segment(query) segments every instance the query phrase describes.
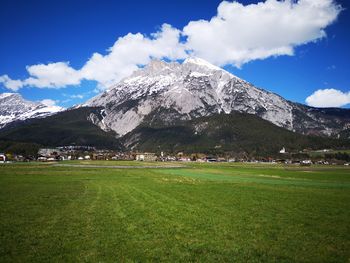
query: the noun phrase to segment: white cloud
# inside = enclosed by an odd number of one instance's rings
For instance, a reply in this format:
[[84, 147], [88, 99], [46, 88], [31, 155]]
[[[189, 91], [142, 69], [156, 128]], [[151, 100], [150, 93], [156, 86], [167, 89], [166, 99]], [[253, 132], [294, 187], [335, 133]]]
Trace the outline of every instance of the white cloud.
[[[98, 85], [98, 90], [102, 90], [129, 75], [141, 65], [147, 64], [152, 58], [176, 60], [186, 58], [189, 53], [203, 58], [217, 65], [232, 64], [238, 66], [253, 60], [282, 55], [293, 55], [296, 46], [315, 41], [326, 36], [324, 29], [336, 19], [342, 8], [332, 0], [300, 0], [296, 2], [292, 0], [281, 1], [269, 0], [256, 4], [244, 5], [237, 2], [222, 2], [218, 7], [217, 15], [209, 20], [190, 21], [182, 31], [164, 23], [159, 31], [148, 36], [138, 33], [134, 34], [130, 33], [117, 39], [113, 46], [108, 49], [106, 54], [94, 53], [81, 69], [73, 69], [68, 62], [60, 62], [27, 66], [29, 77], [23, 80], [14, 80], [6, 75], [0, 76], [0, 82], [7, 88], [15, 91], [24, 86], [32, 86], [40, 88], [61, 88], [71, 85], [79, 85], [83, 79], [96, 81]], [[181, 34], [187, 38], [184, 42], [180, 41]]]
[[108, 54], [104, 56], [98, 53], [94, 53], [93, 55], [81, 70], [82, 75], [85, 79], [94, 80], [106, 87], [114, 84], [121, 79], [129, 75], [134, 71], [138, 69], [138, 65], [144, 65], [150, 62], [151, 58], [167, 58], [173, 60], [182, 59], [186, 57], [185, 46], [179, 42], [180, 35], [180, 31], [167, 24], [164, 24], [159, 32], [152, 34], [151, 37], [146, 37], [140, 33], [134, 34], [130, 33], [123, 37], [119, 38], [109, 50]]
[[62, 88], [68, 85], [76, 85], [80, 84], [81, 79], [80, 72], [70, 67], [68, 62], [56, 62], [58, 63], [40, 64], [25, 67], [30, 75], [31, 76], [24, 80], [14, 80], [10, 78], [6, 75], [0, 76], [0, 83], [3, 83], [5, 87], [11, 90], [16, 91], [24, 86], [32, 86], [40, 88]]
[[343, 92], [339, 90], [333, 89], [320, 89], [316, 91], [313, 94], [306, 98], [306, 102], [309, 106], [318, 107], [341, 107], [346, 105], [350, 103], [350, 91], [348, 92]]
[[68, 62], [56, 62], [58, 63], [40, 64], [25, 67], [30, 75], [30, 77], [24, 80], [14, 80], [6, 75], [0, 76], [0, 83], [3, 83], [5, 87], [11, 90], [16, 91], [25, 86], [31, 86], [39, 88], [61, 88], [65, 87], [69, 85], [79, 85], [82, 78], [80, 72], [70, 67]]
[[51, 99], [45, 99], [39, 102], [41, 102], [41, 103], [47, 106], [56, 106], [56, 101]]
[[0, 76], [0, 83], [1, 83], [7, 88], [13, 91], [17, 91], [23, 86], [23, 82], [20, 80], [14, 80], [9, 77], [7, 76], [9, 75], [4, 75]]
[[184, 35], [188, 37], [186, 45], [196, 55], [218, 65], [232, 64], [239, 66], [252, 60], [263, 59], [273, 56], [286, 55], [293, 55], [294, 51], [294, 47], [325, 37], [326, 35], [324, 28], [335, 21], [342, 8], [335, 4], [333, 0], [312, 0], [286, 1], [268, 0], [268, 1], [244, 6], [237, 2], [222, 2], [218, 8], [217, 15], [209, 20], [202, 20], [190, 22], [183, 30]]
[[84, 95], [80, 94], [76, 94], [68, 96], [73, 99], [83, 99], [84, 97]]
[[69, 62], [58, 62], [56, 63], [42, 64], [27, 66], [27, 71], [31, 77], [27, 78], [24, 82], [24, 85], [34, 86], [40, 88], [60, 88], [64, 87], [68, 85], [76, 85], [80, 84], [81, 76], [80, 72], [74, 69], [69, 66]]
[[45, 64], [39, 64], [26, 67], [30, 77], [24, 80], [12, 80], [6, 75], [0, 77], [0, 81], [6, 87], [13, 90], [17, 90], [24, 86], [32, 86], [40, 88], [62, 88], [68, 85], [79, 85], [82, 79], [98, 81], [99, 89], [104, 89], [129, 75], [134, 71], [138, 69], [138, 65], [144, 65], [150, 62], [151, 59], [155, 58], [159, 59], [166, 58], [173, 60], [182, 59], [186, 58], [185, 46], [179, 40], [181, 31], [172, 27], [167, 24], [163, 24], [159, 32], [154, 33], [147, 37], [140, 33], [132, 34], [130, 33], [123, 37], [120, 37], [108, 51], [107, 55], [102, 55], [99, 53], [94, 53], [81, 69], [77, 70], [69, 66], [69, 62], [61, 62]]

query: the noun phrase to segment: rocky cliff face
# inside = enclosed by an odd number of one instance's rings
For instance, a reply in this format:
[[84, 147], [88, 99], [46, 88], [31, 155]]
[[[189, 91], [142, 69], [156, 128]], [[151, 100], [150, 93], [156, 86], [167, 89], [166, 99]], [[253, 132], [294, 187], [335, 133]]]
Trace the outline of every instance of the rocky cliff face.
[[91, 116], [91, 120], [105, 130], [113, 130], [121, 137], [140, 125], [145, 119], [150, 122], [154, 121], [146, 116], [151, 116], [170, 124], [177, 120], [190, 120], [197, 117], [208, 116], [218, 113], [229, 113], [236, 111], [254, 114], [279, 126], [287, 129], [305, 134], [314, 134], [332, 136], [337, 136], [350, 127], [350, 111], [343, 109], [322, 109], [314, 108], [288, 101], [278, 95], [256, 87], [224, 70], [198, 58], [189, 58], [181, 64], [175, 62], [169, 63], [161, 61], [153, 61], [144, 68], [139, 70], [106, 91], [87, 102], [81, 106], [103, 107], [103, 119]]

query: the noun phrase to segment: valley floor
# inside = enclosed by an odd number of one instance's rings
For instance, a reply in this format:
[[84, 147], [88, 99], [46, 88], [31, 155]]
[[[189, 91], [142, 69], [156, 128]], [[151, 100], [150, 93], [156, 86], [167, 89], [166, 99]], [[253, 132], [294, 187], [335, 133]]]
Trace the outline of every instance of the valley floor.
[[[214, 163], [178, 164], [186, 167], [174, 168], [174, 164], [158, 163], [84, 161], [65, 163], [85, 166], [58, 166], [46, 163], [8, 164], [0, 166], [0, 262], [110, 262], [151, 261], [186, 262], [190, 261], [205, 262], [349, 262], [350, 256], [350, 167], [320, 166], [305, 167], [259, 164]], [[140, 169], [139, 166], [150, 166], [161, 165], [161, 167]], [[118, 165], [130, 165], [130, 169], [118, 169]], [[96, 164], [103, 167], [88, 167]]]

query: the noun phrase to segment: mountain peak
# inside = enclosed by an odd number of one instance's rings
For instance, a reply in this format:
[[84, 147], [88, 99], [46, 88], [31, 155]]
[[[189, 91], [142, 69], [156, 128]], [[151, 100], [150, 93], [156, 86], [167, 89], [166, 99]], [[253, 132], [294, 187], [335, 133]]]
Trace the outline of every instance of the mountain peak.
[[125, 81], [127, 82], [132, 81], [132, 80], [141, 76], [145, 77], [168, 74], [172, 72], [178, 68], [180, 64], [176, 62], [166, 62], [162, 60], [157, 59], [153, 59], [146, 65], [142, 68], [140, 68], [134, 72], [128, 77], [124, 78], [121, 82]]
[[0, 99], [8, 98], [9, 97], [14, 96], [21, 97], [21, 95], [17, 93], [1, 93], [0, 95]]
[[218, 67], [203, 59], [196, 57], [189, 57], [182, 63], [185, 64], [194, 64], [198, 66], [205, 67], [212, 70], [223, 70], [222, 68]]
[[197, 57], [189, 57], [181, 64], [182, 68], [189, 70], [192, 72], [201, 74], [212, 75], [212, 74], [216, 75], [218, 74], [227, 79], [234, 78], [239, 80], [243, 80], [224, 69], [214, 65], [207, 61], [201, 58]]
[[40, 102], [29, 101], [25, 99], [18, 93], [2, 93], [0, 96], [0, 129], [4, 127], [8, 124], [15, 121], [21, 121], [32, 118], [40, 118], [48, 116], [63, 110], [63, 108], [56, 106], [47, 106]]
[[162, 77], [171, 75], [176, 76], [176, 79], [181, 78], [181, 76], [186, 75], [192, 72], [204, 75], [212, 75], [213, 73], [220, 72], [224, 73], [229, 78], [233, 77], [237, 77], [223, 69], [214, 65], [207, 61], [203, 59], [196, 57], [190, 57], [185, 60], [181, 64], [177, 62], [167, 62], [162, 60], [156, 59], [151, 60], [146, 66], [136, 71], [128, 77], [124, 78], [121, 82], [126, 82], [128, 83], [136, 81], [139, 82], [141, 77], [147, 77], [145, 78], [154, 77]]
[[146, 68], [149, 69], [154, 70], [158, 70], [168, 66], [168, 63], [164, 61], [158, 59], [154, 59], [148, 64], [147, 64]]

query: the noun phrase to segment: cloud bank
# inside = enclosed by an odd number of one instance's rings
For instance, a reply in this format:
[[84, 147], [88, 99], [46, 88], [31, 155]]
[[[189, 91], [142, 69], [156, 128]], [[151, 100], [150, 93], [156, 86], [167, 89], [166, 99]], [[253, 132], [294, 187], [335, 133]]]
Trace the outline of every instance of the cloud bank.
[[306, 98], [306, 102], [309, 106], [318, 107], [341, 107], [350, 104], [350, 91], [348, 92], [343, 92], [339, 90], [333, 89], [320, 89], [316, 91], [313, 94]]
[[237, 2], [222, 2], [218, 8], [217, 15], [209, 21], [203, 20], [191, 22], [183, 29], [184, 34], [188, 36], [187, 47], [193, 50], [194, 54], [218, 65], [233, 64], [239, 67], [243, 64], [256, 59], [264, 59], [272, 56], [289, 55], [293, 55], [294, 47], [311, 42], [326, 36], [324, 29], [335, 20], [341, 10], [340, 6], [336, 5], [332, 0], [301, 0], [296, 3], [293, 1], [281, 1], [269, 0], [263, 3], [254, 4], [245, 6]]
[[[256, 4], [244, 5], [237, 2], [223, 2], [218, 6], [217, 15], [208, 20], [191, 21], [181, 30], [175, 28], [168, 24], [163, 24], [159, 31], [147, 36], [140, 33], [134, 34], [130, 33], [117, 39], [113, 46], [108, 49], [106, 54], [94, 53], [81, 69], [74, 69], [66, 62], [31, 65], [26, 67], [29, 77], [23, 80], [15, 80], [6, 75], [0, 76], [0, 81], [6, 88], [15, 91], [25, 86], [30, 86], [40, 88], [61, 88], [71, 85], [79, 85], [83, 79], [96, 81], [100, 87], [105, 88], [117, 82], [154, 58], [159, 59], [180, 60], [190, 56], [196, 56], [201, 57], [216, 65], [221, 66], [230, 64], [239, 67], [250, 61], [267, 58], [272, 56], [293, 55], [295, 47], [318, 40], [326, 36], [325, 28], [334, 22], [341, 11], [341, 7], [332, 0], [288, 0], [284, 1], [269, 0]], [[182, 36], [185, 40], [181, 41]]]

